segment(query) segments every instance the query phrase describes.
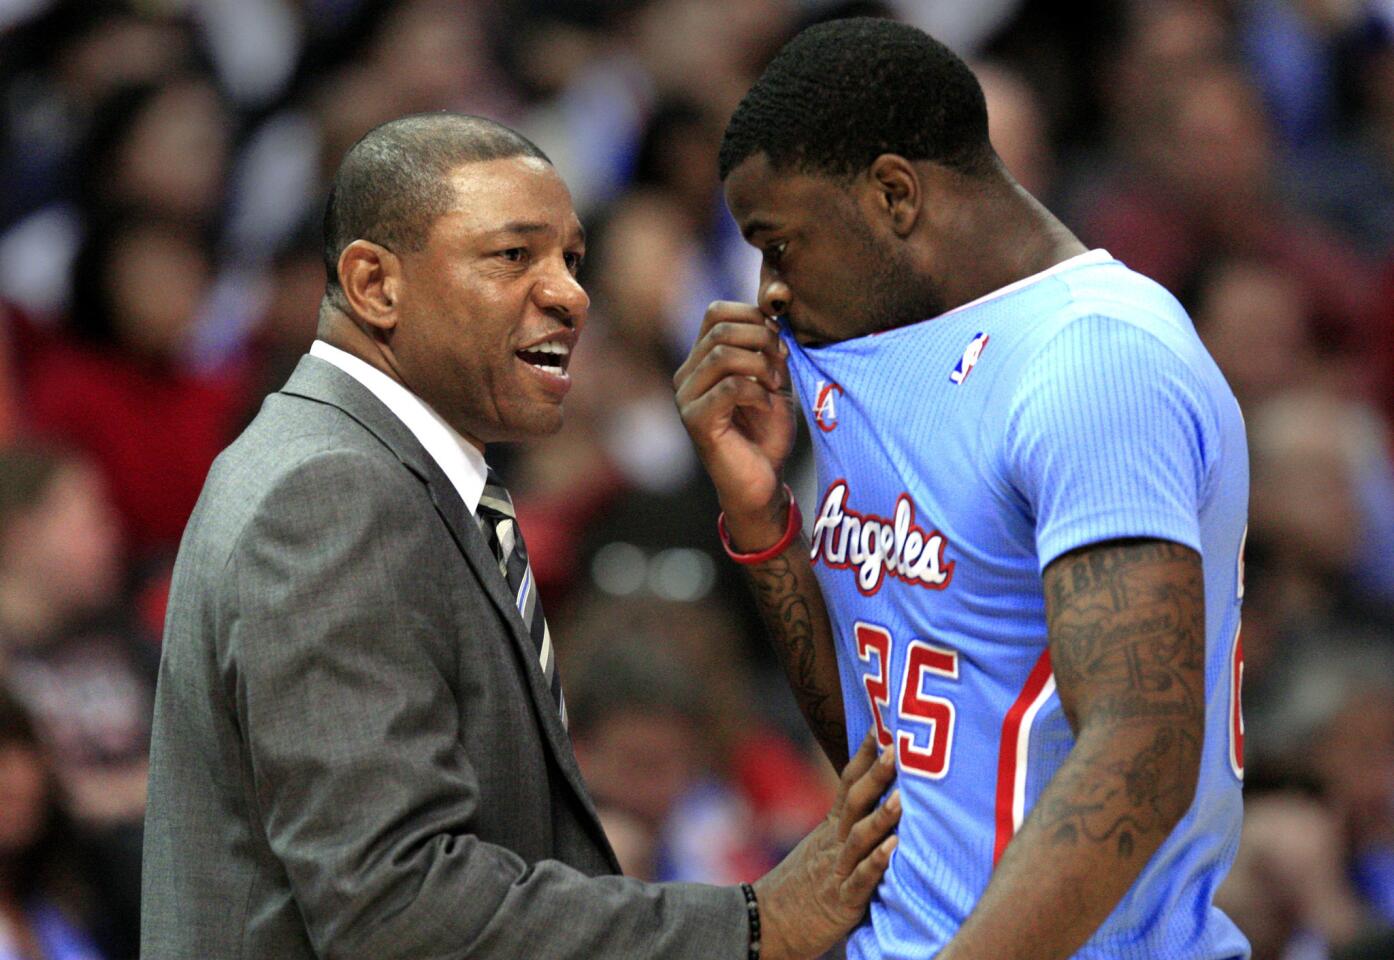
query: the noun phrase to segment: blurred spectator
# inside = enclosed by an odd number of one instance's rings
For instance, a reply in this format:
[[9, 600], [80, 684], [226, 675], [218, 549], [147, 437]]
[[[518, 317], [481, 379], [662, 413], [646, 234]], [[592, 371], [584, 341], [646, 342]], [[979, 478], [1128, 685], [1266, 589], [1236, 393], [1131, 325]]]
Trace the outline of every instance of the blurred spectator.
[[994, 148], [1008, 170], [1023, 188], [1050, 208], [1056, 198], [1054, 157], [1050, 149], [1046, 117], [1041, 102], [1029, 83], [1008, 66], [992, 63], [980, 63], [973, 66], [983, 88], [989, 119], [989, 136]]
[[596, 652], [568, 680], [572, 719], [571, 730], [579, 764], [597, 803], [630, 817], [650, 836], [655, 879], [730, 883], [755, 878], [779, 861], [775, 851], [762, 842], [746, 804], [729, 782], [719, 775], [712, 752], [709, 715], [698, 679], [670, 655], [645, 643], [619, 640]]
[[1250, 410], [1276, 394], [1307, 384], [1317, 375], [1315, 349], [1309, 327], [1309, 299], [1304, 288], [1292, 276], [1260, 260], [1222, 259], [1203, 274], [1196, 297], [1194, 319], [1198, 333], [1221, 369], [1242, 408]]
[[656, 839], [650, 829], [638, 818], [616, 807], [600, 804], [597, 808], [597, 815], [624, 874], [648, 882], [658, 881], [658, 873], [654, 858]]
[[79, 866], [76, 844], [61, 804], [45, 748], [20, 706], [0, 687], [0, 956], [37, 960], [102, 960], [86, 929], [84, 917], [90, 906], [88, 886]]
[[[653, 200], [649, 211], [673, 217], [668, 228], [677, 230], [682, 249], [658, 275], [670, 301], [667, 309], [629, 319], [618, 306], [610, 314], [632, 329], [640, 322], [657, 322], [650, 335], [662, 337], [669, 357], [665, 367], [671, 374], [696, 339], [702, 314], [713, 299], [740, 300], [752, 297], [752, 278], [758, 275], [759, 254], [745, 242], [726, 207], [722, 192], [716, 187], [715, 158], [720, 145], [721, 125], [705, 106], [688, 97], [670, 96], [658, 102], [642, 135], [637, 153], [631, 192], [623, 203], [645, 197]], [[621, 256], [607, 258], [611, 269], [625, 269], [624, 260], [634, 253], [622, 233], [615, 243]], [[651, 259], [631, 271], [638, 274], [655, 262]], [[671, 211], [661, 210], [666, 203], [674, 205]], [[635, 228], [632, 220], [624, 226]]]
[[[1114, 99], [1114, 126], [1122, 149], [1111, 171], [1083, 186], [1078, 216], [1084, 237], [1177, 292], [1188, 293], [1211, 262], [1220, 257], [1260, 257], [1303, 285], [1318, 336], [1325, 342], [1355, 351], [1377, 338], [1375, 270], [1348, 241], [1300, 212], [1283, 188], [1282, 166], [1261, 101], [1246, 76], [1225, 57], [1227, 38], [1223, 21], [1196, 13], [1204, 7], [1173, 2], [1156, 7], [1192, 17], [1189, 34], [1178, 29], [1174, 51], [1139, 26], [1134, 31], [1121, 87], [1136, 92], [1137, 100]], [[1145, 70], [1144, 52], [1157, 59], [1156, 73]], [[1154, 22], [1140, 15], [1140, 25]]]
[[247, 398], [250, 403], [243, 420], [250, 421], [264, 397], [282, 386], [315, 338], [319, 305], [324, 291], [325, 276], [318, 224], [307, 224], [273, 254], [266, 268], [266, 292], [260, 312], [247, 335], [247, 350], [254, 382], [250, 385]]
[[117, 611], [121, 573], [117, 521], [99, 474], [82, 460], [23, 445], [0, 450], [0, 652], [17, 693], [33, 710], [47, 741], [59, 750], [55, 766], [80, 821], [96, 826], [138, 821], [143, 814], [145, 762], [153, 668], [153, 648]]
[[1333, 618], [1357, 625], [1386, 625], [1394, 603], [1394, 558], [1388, 548], [1394, 529], [1394, 481], [1387, 428], [1372, 409], [1343, 399], [1326, 389], [1289, 390], [1248, 413], [1249, 440], [1255, 478], [1251, 488], [1250, 549], [1264, 551], [1263, 574], [1283, 597], [1291, 620]]
[[[1251, 849], [1241, 856], [1238, 887], [1268, 899], [1268, 909], [1282, 914], [1255, 926], [1256, 941], [1274, 933], [1276, 941], [1303, 927], [1330, 946], [1378, 941], [1374, 931], [1394, 929], [1394, 652], [1385, 636], [1359, 640], [1327, 638], [1321, 645], [1294, 650], [1283, 667], [1273, 708], [1264, 715], [1263, 766], [1288, 772], [1288, 777], [1314, 784], [1321, 804], [1270, 804], [1267, 794], [1246, 802], [1245, 842]], [[1263, 891], [1248, 889], [1253, 883], [1263, 885]]]
[[86, 173], [72, 195], [35, 213], [0, 240], [0, 267], [5, 267], [0, 282], [0, 295], [41, 316], [53, 316], [68, 306], [67, 273], [83, 237], [85, 218], [105, 218], [113, 208], [134, 207], [214, 226], [221, 212], [231, 125], [215, 87], [197, 76], [183, 76], [119, 88], [100, 103], [75, 162]]
[[338, 162], [350, 146], [369, 129], [402, 113], [394, 90], [367, 66], [353, 64], [323, 78], [316, 78], [309, 90], [292, 105], [268, 118], [251, 133], [235, 164], [230, 181], [229, 226], [230, 245], [238, 258], [256, 264], [290, 240], [303, 224], [321, 219], [329, 181]]
[[84, 461], [32, 446], [10, 446], [0, 450], [0, 625], [0, 652], [12, 652], [16, 641], [38, 640], [102, 609], [117, 598], [120, 585], [120, 547], [117, 521], [100, 475]]
[[135, 211], [93, 227], [75, 264], [71, 337], [52, 338], [33, 351], [26, 361], [23, 379], [33, 430], [83, 450], [103, 471], [120, 514], [127, 542], [136, 557], [146, 559], [174, 549], [213, 458], [230, 440], [245, 402], [245, 371], [235, 366], [203, 375], [184, 370], [178, 363], [212, 279], [214, 264], [204, 233], [193, 224]]
[[206, 224], [215, 223], [221, 207], [232, 123], [215, 85], [198, 75], [183, 75], [155, 83], [122, 87], [102, 103], [90, 130], [82, 162], [87, 175], [79, 194], [89, 212], [117, 207], [139, 207]]
[[672, 385], [674, 347], [690, 330], [689, 300], [698, 292], [700, 246], [691, 229], [685, 229], [682, 208], [671, 198], [653, 190], [633, 193], [616, 205], [595, 244], [596, 308], [598, 316], [596, 338], [604, 341], [606, 361], [619, 375], [607, 378], [602, 441], [631, 487], [654, 492], [672, 492], [697, 478], [697, 461], [685, 434], [673, 414]]
[[794, 23], [795, 7], [789, 0], [623, 0], [611, 4], [603, 21], [607, 29], [597, 34], [591, 59], [572, 75], [555, 97], [534, 107], [523, 119], [523, 131], [542, 146], [566, 174], [577, 208], [583, 217], [619, 195], [632, 178], [636, 156], [646, 123], [657, 103], [667, 94], [686, 97], [718, 117], [727, 117]]
[[[639, 576], [656, 587], [620, 595], [615, 592], [643, 552], [633, 545], [615, 545], [595, 557], [595, 570], [602, 587], [574, 604], [564, 617], [566, 645], [558, 650], [563, 671], [573, 664], [582, 677], [600, 679], [606, 671], [626, 672], [625, 656], [640, 655], [666, 663], [670, 681], [685, 689], [672, 692], [686, 707], [686, 723], [700, 726], [701, 759], [709, 772], [726, 781], [735, 799], [711, 790], [698, 791], [701, 801], [684, 815], [718, 817], [717, 811], [741, 812], [763, 848], [781, 857], [824, 815], [833, 787], [830, 768], [804, 731], [781, 674], [756, 675], [744, 653], [739, 621], [726, 607], [709, 599], [678, 599], [671, 595], [686, 577], [701, 577], [703, 557], [690, 550], [670, 549], [653, 560]], [[616, 641], [630, 652], [611, 664], [605, 652]], [[652, 822], [654, 806], [631, 812]], [[794, 741], [784, 730], [792, 729], [800, 739]], [[690, 831], [698, 839], [707, 833], [699, 829]], [[596, 660], [611, 665], [597, 668]], [[611, 754], [619, 762], [622, 751]]]
[[50, 767], [70, 801], [73, 820], [85, 840], [88, 868], [110, 910], [104, 932], [107, 945], [121, 955], [134, 954], [136, 938], [134, 919], [139, 893], [139, 849], [145, 801], [148, 744], [156, 648], [134, 621], [134, 612], [120, 604], [121, 568], [117, 521], [99, 472], [79, 458], [27, 445], [0, 449], [0, 664], [15, 696], [24, 702], [52, 756]]
[[[1394, 924], [1394, 672], [1388, 655], [1375, 664], [1379, 672], [1369, 676], [1352, 669], [1347, 674], [1344, 694], [1330, 714], [1317, 723], [1304, 746], [1313, 769], [1324, 786], [1350, 849], [1352, 879], [1368, 910], [1386, 924]], [[1368, 661], [1354, 660], [1354, 665], [1368, 665]]]
[[86, 181], [85, 171], [74, 162], [89, 123], [100, 115], [99, 104], [122, 86], [152, 83], [192, 64], [197, 58], [194, 36], [186, 21], [170, 16], [147, 16], [116, 0], [59, 0], [0, 37], [0, 171], [8, 188], [0, 199], [0, 227], [4, 227], [47, 204], [70, 198]]
[[1252, 945], [1252, 960], [1318, 960], [1329, 956], [1328, 948], [1351, 944], [1363, 928], [1363, 908], [1344, 868], [1344, 845], [1338, 820], [1321, 802], [1294, 792], [1271, 792], [1246, 795], [1244, 824], [1235, 863], [1216, 896], [1216, 902], [1246, 933]]

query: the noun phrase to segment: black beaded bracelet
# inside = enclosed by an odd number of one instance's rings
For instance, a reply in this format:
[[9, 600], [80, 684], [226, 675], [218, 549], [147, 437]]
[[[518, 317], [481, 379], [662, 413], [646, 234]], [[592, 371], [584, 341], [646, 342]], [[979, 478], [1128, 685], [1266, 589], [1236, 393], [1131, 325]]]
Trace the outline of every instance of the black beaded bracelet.
[[745, 899], [749, 931], [748, 960], [759, 960], [761, 951], [761, 934], [759, 908], [754, 889], [750, 883], [741, 883], [740, 887]]

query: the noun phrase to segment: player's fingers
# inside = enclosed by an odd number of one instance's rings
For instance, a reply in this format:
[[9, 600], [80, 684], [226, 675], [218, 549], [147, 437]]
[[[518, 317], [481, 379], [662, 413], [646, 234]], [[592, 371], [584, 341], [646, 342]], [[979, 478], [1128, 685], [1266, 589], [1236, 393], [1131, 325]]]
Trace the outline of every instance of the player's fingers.
[[776, 331], [767, 326], [722, 321], [698, 339], [689, 355], [675, 372], [673, 382], [675, 390], [680, 389], [682, 385], [706, 359], [712, 350], [721, 345], [763, 352], [774, 358], [783, 358], [786, 353]]
[[850, 873], [859, 862], [871, 853], [878, 844], [891, 834], [899, 821], [902, 810], [900, 793], [897, 789], [885, 801], [855, 823], [844, 837], [838, 860], [839, 875], [844, 876]]
[[874, 848], [870, 855], [860, 861], [840, 886], [839, 892], [843, 902], [855, 908], [863, 907], [870, 899], [888, 867], [893, 853], [898, 843], [898, 838], [894, 835], [886, 838]]
[[681, 418], [690, 429], [694, 438], [699, 440], [716, 426], [728, 420], [737, 407], [747, 407], [763, 410], [769, 410], [775, 402], [772, 394], [761, 385], [744, 377], [730, 377], [699, 396], [681, 404], [679, 410]]
[[783, 378], [773, 359], [767, 353], [722, 344], [718, 344], [710, 350], [704, 360], [693, 369], [677, 390], [676, 397], [679, 407], [711, 389], [717, 384], [729, 377], [741, 377], [752, 378], [769, 391], [776, 392], [783, 386]]
[[780, 340], [777, 329], [768, 324], [758, 325], [741, 322], [722, 321], [714, 326], [703, 339], [715, 343], [720, 343], [777, 353], [780, 347]]
[[846, 838], [853, 824], [868, 815], [895, 777], [894, 748], [887, 748], [865, 773], [854, 781], [848, 789], [839, 817], [839, 838]]
[[757, 305], [730, 301], [714, 301], [707, 307], [699, 333], [699, 339], [719, 323], [726, 322], [740, 323], [764, 326], [766, 318]]

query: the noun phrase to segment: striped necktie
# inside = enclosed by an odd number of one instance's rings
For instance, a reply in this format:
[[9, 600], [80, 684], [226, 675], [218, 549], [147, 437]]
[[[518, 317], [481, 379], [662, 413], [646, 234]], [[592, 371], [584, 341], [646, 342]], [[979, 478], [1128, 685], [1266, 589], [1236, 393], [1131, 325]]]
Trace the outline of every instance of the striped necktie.
[[565, 726], [567, 722], [567, 713], [553, 647], [521, 532], [517, 523], [511, 496], [490, 467], [475, 518], [490, 547], [509, 588], [529, 634], [537, 648], [541, 668]]

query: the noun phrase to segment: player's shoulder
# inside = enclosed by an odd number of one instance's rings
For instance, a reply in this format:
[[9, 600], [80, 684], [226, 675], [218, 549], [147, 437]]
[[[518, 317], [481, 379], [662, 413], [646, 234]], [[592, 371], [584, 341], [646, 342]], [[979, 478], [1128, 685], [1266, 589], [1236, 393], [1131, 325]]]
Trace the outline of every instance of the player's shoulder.
[[1229, 390], [1180, 302], [1161, 285], [1110, 257], [1096, 256], [1077, 267], [1059, 272], [1021, 325], [1021, 336], [1004, 360], [993, 398], [994, 404], [1009, 411], [1021, 404], [1082, 403], [1081, 393], [1105, 397], [1124, 384], [1184, 394], [1187, 403], [1210, 407]]
[[1194, 327], [1185, 309], [1173, 294], [1154, 280], [1129, 268], [1118, 260], [1108, 259], [1063, 274], [1058, 278], [1064, 289], [1063, 308], [1055, 312], [1052, 323], [1044, 324], [1040, 331], [1043, 340], [1050, 339], [1069, 327], [1085, 322], [1107, 327], [1122, 326], [1147, 334], [1173, 346], [1196, 340]]
[[1173, 360], [1203, 376], [1209, 375], [1213, 366], [1184, 307], [1166, 287], [1111, 258], [1097, 259], [1056, 276], [1051, 308], [1034, 314], [1017, 352], [1021, 374], [1044, 366], [1057, 366], [1129, 364], [1143, 358], [1169, 362]]

